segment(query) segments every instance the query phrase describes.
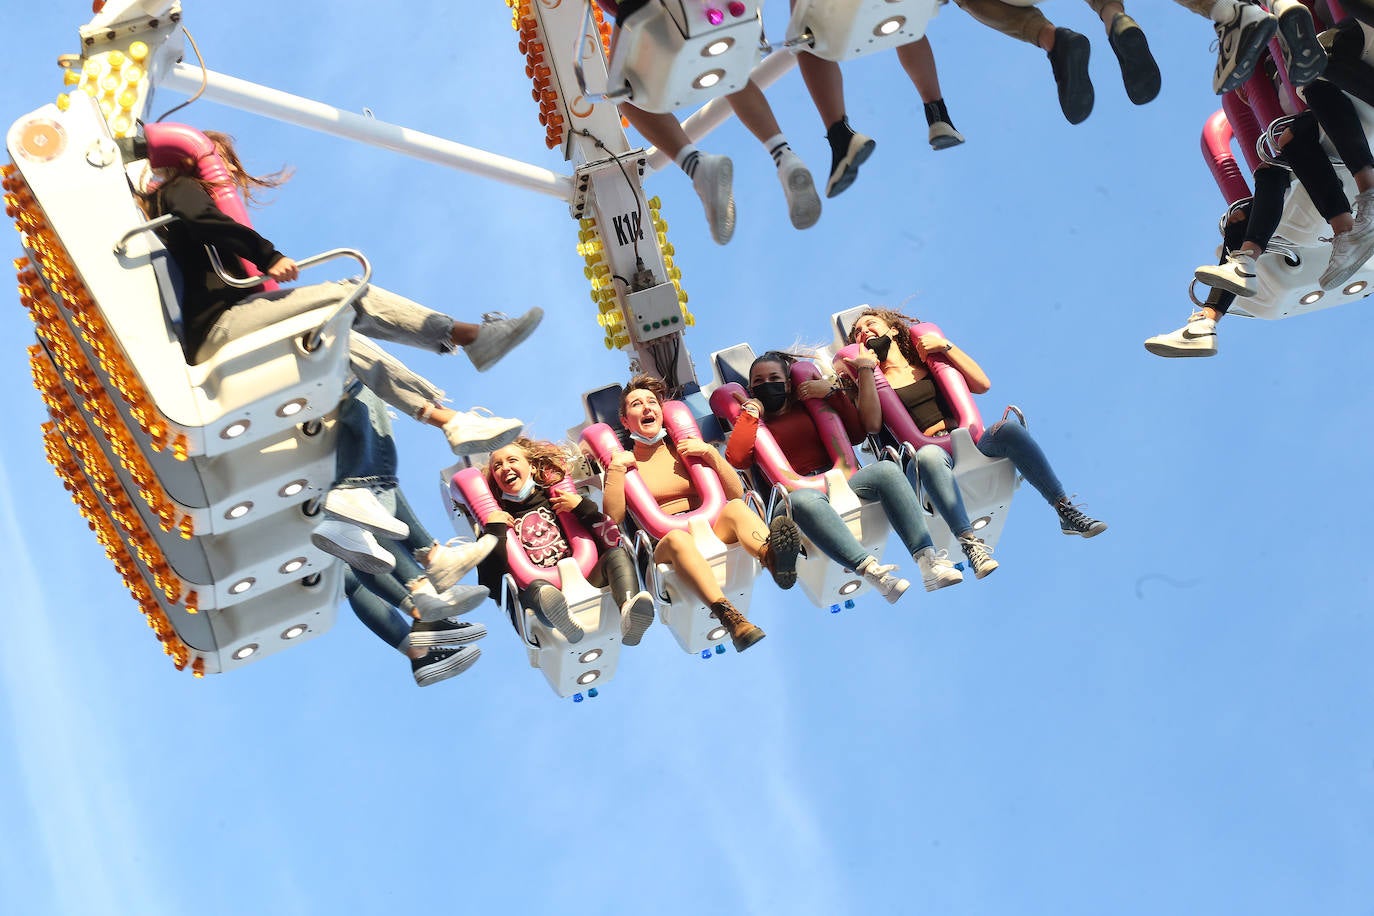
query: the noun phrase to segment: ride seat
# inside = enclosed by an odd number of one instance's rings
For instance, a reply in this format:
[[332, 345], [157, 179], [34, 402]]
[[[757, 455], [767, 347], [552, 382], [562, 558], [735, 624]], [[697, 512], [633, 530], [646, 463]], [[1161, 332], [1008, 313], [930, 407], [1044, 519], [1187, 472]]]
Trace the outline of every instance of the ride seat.
[[937, 0], [854, 0], [842, 3], [831, 0], [797, 0], [785, 33], [788, 46], [801, 45], [807, 52], [824, 59], [839, 62], [878, 51], [895, 48], [922, 39], [929, 21], [937, 12]]

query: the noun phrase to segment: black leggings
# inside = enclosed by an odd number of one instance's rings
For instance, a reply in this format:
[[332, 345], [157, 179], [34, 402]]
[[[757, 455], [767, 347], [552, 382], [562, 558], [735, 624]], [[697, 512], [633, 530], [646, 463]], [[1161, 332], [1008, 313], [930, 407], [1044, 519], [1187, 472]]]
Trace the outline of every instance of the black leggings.
[[1374, 160], [1365, 131], [1351, 100], [1337, 86], [1326, 80], [1320, 79], [1303, 88], [1305, 100], [1350, 173], [1355, 173], [1374, 164]]
[[[1223, 262], [1230, 253], [1237, 252], [1248, 241], [1264, 251], [1280, 223], [1287, 192], [1291, 184], [1291, 174], [1282, 168], [1265, 165], [1257, 169], [1254, 174], [1255, 193], [1244, 209], [1245, 218], [1226, 224], [1223, 230]], [[1234, 293], [1213, 288], [1209, 292], [1206, 304], [1224, 316], [1237, 297]]]
[[1297, 116], [1290, 126], [1291, 138], [1282, 148], [1282, 157], [1291, 167], [1294, 174], [1305, 188], [1321, 216], [1327, 221], [1350, 212], [1350, 203], [1344, 192], [1343, 185], [1320, 142], [1320, 126], [1315, 113], [1308, 111]]

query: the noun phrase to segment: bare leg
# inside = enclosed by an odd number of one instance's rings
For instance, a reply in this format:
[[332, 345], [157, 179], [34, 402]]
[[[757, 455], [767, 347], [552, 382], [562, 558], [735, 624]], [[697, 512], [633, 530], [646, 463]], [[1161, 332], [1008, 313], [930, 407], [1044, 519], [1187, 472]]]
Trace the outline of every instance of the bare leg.
[[741, 500], [730, 500], [723, 509], [713, 528], [714, 533], [725, 545], [739, 543], [752, 557], [759, 558], [770, 531], [760, 517], [756, 514]]
[[675, 159], [683, 148], [689, 144], [689, 140], [676, 118], [672, 114], [647, 112], [628, 103], [622, 103], [619, 107], [621, 114], [653, 145]]
[[805, 84], [824, 126], [828, 128], [845, 118], [846, 114], [842, 71], [838, 63], [820, 58], [808, 53], [800, 53], [798, 57], [798, 66]]
[[765, 142], [781, 132], [771, 107], [763, 93], [751, 79], [743, 88], [726, 97], [732, 109], [742, 122], [760, 142]]
[[724, 595], [709, 564], [697, 548], [691, 536], [684, 531], [671, 531], [660, 541], [654, 551], [654, 562], [668, 564], [688, 586], [698, 599], [708, 605], [724, 600]]
[[924, 103], [933, 102], [942, 98], [934, 55], [928, 38], [923, 37], [919, 40], [899, 47], [896, 52], [900, 62], [908, 76], [917, 89]]

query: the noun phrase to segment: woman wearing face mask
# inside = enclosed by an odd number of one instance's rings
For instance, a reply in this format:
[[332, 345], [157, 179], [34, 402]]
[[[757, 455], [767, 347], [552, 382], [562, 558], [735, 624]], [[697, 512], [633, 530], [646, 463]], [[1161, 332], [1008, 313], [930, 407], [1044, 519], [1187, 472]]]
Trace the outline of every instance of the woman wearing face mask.
[[[593, 586], [608, 586], [621, 612], [622, 644], [631, 646], [638, 645], [654, 617], [652, 596], [640, 589], [633, 561], [623, 543], [618, 528], [587, 498], [565, 490], [550, 490], [568, 476], [567, 458], [556, 444], [521, 437], [512, 444], [494, 451], [485, 472], [489, 487], [501, 510], [487, 517], [485, 532], [498, 538], [497, 546], [478, 567], [479, 582], [499, 597], [501, 580], [507, 571], [506, 538], [516, 537], [532, 564], [550, 569], [572, 554], [569, 537], [557, 515], [570, 512], [597, 541], [598, 559]], [[585, 633], [573, 619], [563, 593], [551, 583], [538, 578], [520, 592], [521, 604], [532, 609], [573, 644], [580, 641]]]
[[[686, 439], [675, 443], [668, 438], [662, 421], [666, 387], [660, 379], [642, 374], [630, 380], [621, 397], [620, 419], [634, 441], [633, 451], [619, 451], [607, 466], [604, 480], [605, 512], [613, 521], [622, 522], [627, 512], [625, 481], [628, 470], [634, 467], [662, 511], [672, 514], [692, 509], [700, 503], [701, 495], [696, 491], [684, 459], [698, 458], [716, 473], [728, 500], [713, 525], [713, 533], [726, 545], [738, 543], [768, 571], [780, 588], [789, 589], [796, 583], [796, 562], [800, 549], [800, 532], [791, 520], [781, 516], [768, 525], [743, 502], [744, 488], [737, 474], [720, 453], [699, 439]], [[730, 633], [735, 650], [743, 652], [766, 635], [727, 600], [711, 568], [688, 531], [671, 530], [660, 539], [654, 550], [654, 562], [669, 564]]]
[[[891, 309], [866, 308], [849, 333], [849, 342], [863, 344], [864, 352], [844, 363], [856, 383], [855, 397], [864, 430], [876, 434], [884, 424], [872, 373], [880, 371], [910, 415], [917, 428], [927, 436], [945, 436], [958, 424], [929, 368], [928, 359], [936, 355], [959, 371], [972, 394], [985, 393], [991, 383], [974, 359], [939, 334], [927, 333], [914, 340], [909, 330], [916, 320]], [[1020, 423], [1003, 420], [986, 429], [977, 442], [978, 451], [989, 458], [1008, 458], [1020, 474], [1037, 489], [1058, 514], [1063, 534], [1091, 538], [1108, 529], [1106, 523], [1090, 518], [1071, 502], [1040, 447]], [[917, 450], [914, 463], [923, 489], [956, 536], [979, 579], [997, 567], [989, 548], [974, 535], [954, 476], [952, 454], [939, 446], [927, 444]]]
[[[802, 399], [826, 398], [837, 392], [830, 381], [816, 378], [792, 389], [789, 372], [797, 357], [772, 350], [754, 360], [749, 372], [750, 399], [742, 401], [741, 411], [727, 442], [725, 456], [732, 466], [745, 470], [754, 461], [756, 435], [761, 424], [772, 434], [795, 473], [806, 476], [827, 472], [835, 463], [811, 414], [801, 403]], [[849, 486], [863, 502], [879, 502], [910, 555], [917, 561], [927, 592], [963, 581], [962, 576], [942, 551], [935, 551], [915, 493], [896, 462], [878, 461], [863, 468], [845, 467]], [[864, 576], [891, 603], [896, 603], [910, 583], [895, 575], [896, 565], [881, 565], [864, 548], [830, 504], [826, 491], [798, 486], [789, 493], [790, 513], [800, 528], [829, 559]], [[833, 405], [850, 426], [857, 422], [852, 404], [840, 394]]]

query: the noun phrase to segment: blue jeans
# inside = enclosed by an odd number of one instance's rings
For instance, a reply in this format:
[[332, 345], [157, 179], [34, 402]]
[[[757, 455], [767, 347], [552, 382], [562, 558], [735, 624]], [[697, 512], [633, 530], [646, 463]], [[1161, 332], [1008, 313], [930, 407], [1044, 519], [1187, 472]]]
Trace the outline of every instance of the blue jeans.
[[[360, 574], [351, 568], [345, 568], [345, 593], [355, 615], [375, 634], [393, 648], [399, 649], [410, 632], [410, 620], [395, 607], [395, 603], [403, 599], [392, 597], [385, 597], [378, 591], [388, 591], [385, 587], [379, 589], [377, 584], [393, 578], [389, 575], [382, 577], [375, 577], [365, 574]], [[364, 576], [372, 581], [373, 585], [366, 585], [361, 581]]]
[[341, 401], [337, 413], [336, 487], [397, 487], [398, 460], [391, 423], [384, 404], [370, 388], [363, 385], [356, 394]]
[[[895, 462], [879, 461], [860, 469], [847, 481], [855, 493], [864, 503], [878, 502], [909, 553], [913, 554], [933, 545], [913, 489], [904, 478], [901, 470]], [[869, 555], [830, 504], [827, 494], [816, 490], [802, 489], [792, 493], [789, 499], [793, 518], [799, 527], [827, 557], [847, 568], [854, 569]], [[774, 514], [781, 514], [781, 505]]]
[[411, 619], [408, 614], [412, 607], [406, 582], [426, 575], [424, 570], [413, 557], [413, 551], [431, 546], [436, 541], [416, 516], [401, 490], [394, 487], [376, 492], [379, 499], [398, 519], [409, 525], [410, 533], [405, 540], [378, 539], [381, 546], [393, 554], [396, 561], [395, 569], [390, 573], [375, 575], [350, 568], [345, 569], [345, 593], [355, 614], [371, 631], [394, 648], [398, 648], [410, 629]]

